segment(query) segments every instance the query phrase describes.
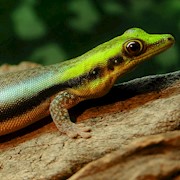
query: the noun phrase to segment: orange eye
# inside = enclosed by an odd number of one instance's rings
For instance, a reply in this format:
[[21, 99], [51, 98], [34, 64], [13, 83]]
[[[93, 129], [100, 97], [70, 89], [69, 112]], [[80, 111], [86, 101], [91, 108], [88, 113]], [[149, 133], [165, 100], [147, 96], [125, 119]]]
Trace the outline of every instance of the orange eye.
[[125, 43], [125, 49], [126, 53], [130, 56], [138, 56], [140, 53], [141, 55], [141, 53], [143, 49], [143, 43], [139, 40], [131, 40]]

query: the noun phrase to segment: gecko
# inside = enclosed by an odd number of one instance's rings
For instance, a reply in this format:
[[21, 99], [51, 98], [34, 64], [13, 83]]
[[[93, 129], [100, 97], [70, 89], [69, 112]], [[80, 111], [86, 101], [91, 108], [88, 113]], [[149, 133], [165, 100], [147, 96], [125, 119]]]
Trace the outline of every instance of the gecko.
[[82, 55], [78, 57], [56, 64], [32, 68], [15, 72], [8, 72], [0, 76], [0, 136], [8, 134], [23, 128], [50, 115], [58, 130], [71, 138], [79, 137], [86, 138], [91, 137], [90, 128], [85, 126], [81, 123], [76, 124], [71, 121], [68, 110], [82, 101], [95, 98], [98, 98], [108, 93], [119, 77], [120, 77], [135, 67], [140, 63], [159, 53], [166, 50], [174, 44], [174, 37], [169, 34], [150, 34], [139, 28], [130, 28], [121, 35], [96, 47]]

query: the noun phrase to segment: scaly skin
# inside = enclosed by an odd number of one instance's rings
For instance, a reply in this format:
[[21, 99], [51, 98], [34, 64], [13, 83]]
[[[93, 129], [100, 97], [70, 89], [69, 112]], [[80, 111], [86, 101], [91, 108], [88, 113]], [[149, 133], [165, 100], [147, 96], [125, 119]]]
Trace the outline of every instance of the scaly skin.
[[111, 40], [101, 45], [78, 57], [59, 64], [52, 65], [43, 67], [39, 67], [12, 73], [3, 74], [0, 78], [0, 135], [4, 135], [23, 128], [41, 119], [50, 114], [59, 131], [66, 134], [70, 137], [77, 137], [78, 135], [84, 138], [90, 137], [89, 128], [85, 127], [80, 124], [78, 125], [71, 122], [68, 112], [68, 109], [85, 100], [100, 97], [106, 94], [114, 84], [118, 78], [145, 60], [169, 48], [174, 42], [174, 38], [168, 34], [157, 35], [153, 34], [149, 34], [138, 28], [133, 28], [128, 30], [122, 35]]

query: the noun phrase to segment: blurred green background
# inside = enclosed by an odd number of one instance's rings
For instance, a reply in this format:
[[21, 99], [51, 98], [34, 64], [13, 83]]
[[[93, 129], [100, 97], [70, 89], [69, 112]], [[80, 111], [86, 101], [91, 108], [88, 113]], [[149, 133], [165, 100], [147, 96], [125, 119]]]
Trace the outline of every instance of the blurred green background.
[[175, 46], [164, 53], [159, 55], [151, 60], [144, 63], [134, 70], [133, 73], [129, 73], [123, 80], [126, 80], [146, 75], [164, 73], [174, 71], [180, 69], [180, 36], [178, 36], [180, 33], [180, 0], [104, 0], [66, 0], [62, 1], [58, 0], [51, 1], [47, 0], [0, 0], [0, 65], [4, 63], [17, 64], [22, 61], [32, 61], [46, 65], [55, 63], [81, 55], [92, 48], [123, 33], [126, 29], [133, 27], [139, 27], [150, 33], [170, 33], [175, 37], [176, 41]]

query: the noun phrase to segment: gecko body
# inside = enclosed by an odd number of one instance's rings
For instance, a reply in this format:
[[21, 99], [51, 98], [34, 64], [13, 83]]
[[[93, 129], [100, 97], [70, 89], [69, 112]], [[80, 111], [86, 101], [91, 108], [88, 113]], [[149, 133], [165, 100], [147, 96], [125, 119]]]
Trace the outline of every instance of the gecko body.
[[80, 102], [89, 99], [97, 98], [102, 96], [109, 92], [109, 91], [117, 79], [140, 63], [153, 56], [169, 48], [174, 42], [173, 36], [166, 34], [159, 35], [157, 34], [149, 34], [138, 28], [131, 28], [122, 35], [102, 44], [82, 55], [76, 58], [57, 64], [29, 69], [16, 72], [6, 73], [0, 76], [0, 135], [4, 135], [21, 129], [49, 115], [50, 114], [59, 131], [66, 134], [70, 137], [75, 137], [80, 136], [87, 139], [90, 135], [88, 131], [91, 129], [80, 124], [71, 123], [68, 110]]

